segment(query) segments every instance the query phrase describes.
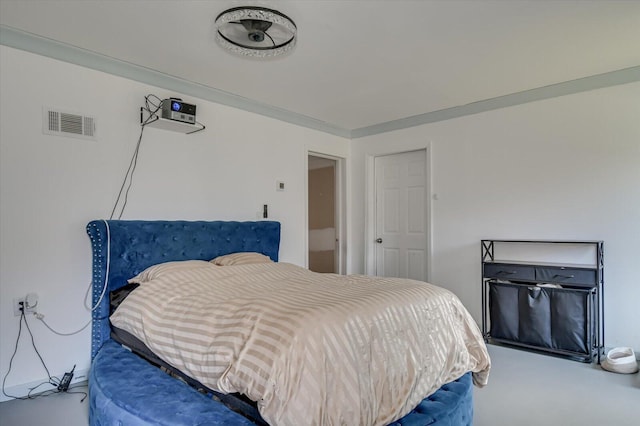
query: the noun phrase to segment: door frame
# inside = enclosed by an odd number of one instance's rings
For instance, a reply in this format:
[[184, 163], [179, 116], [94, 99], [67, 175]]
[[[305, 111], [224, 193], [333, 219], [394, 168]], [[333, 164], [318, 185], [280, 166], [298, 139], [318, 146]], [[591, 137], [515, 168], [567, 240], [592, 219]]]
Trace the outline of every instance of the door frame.
[[427, 236], [426, 259], [425, 259], [427, 271], [427, 281], [432, 281], [432, 248], [433, 242], [432, 227], [432, 209], [433, 205], [432, 200], [433, 195], [432, 190], [432, 181], [431, 144], [429, 142], [425, 147], [400, 151], [392, 151], [367, 155], [365, 169], [366, 176], [365, 181], [365, 241], [364, 245], [365, 257], [365, 273], [372, 276], [376, 275], [376, 245], [375, 241], [376, 237], [376, 191], [375, 168], [375, 158], [411, 152], [418, 152], [423, 151], [425, 156], [426, 171], [425, 176], [426, 181], [425, 184], [426, 193], [425, 200], [426, 204], [425, 209], [425, 220]]
[[309, 165], [308, 160], [309, 156], [325, 158], [336, 162], [335, 175], [335, 218], [336, 236], [338, 240], [338, 244], [336, 244], [336, 259], [337, 273], [342, 275], [346, 273], [346, 255], [347, 251], [346, 230], [347, 217], [346, 212], [346, 163], [345, 158], [310, 150], [306, 150], [305, 161], [305, 177], [304, 181], [305, 201], [305, 266], [309, 268], [309, 184], [308, 177]]

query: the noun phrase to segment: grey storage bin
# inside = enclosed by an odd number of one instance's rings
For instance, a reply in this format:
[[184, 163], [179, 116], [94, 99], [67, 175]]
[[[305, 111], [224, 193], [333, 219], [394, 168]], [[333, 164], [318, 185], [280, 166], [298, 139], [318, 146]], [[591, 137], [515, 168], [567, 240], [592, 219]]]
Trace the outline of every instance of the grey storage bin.
[[559, 288], [539, 287], [523, 283], [509, 283], [489, 281], [489, 299], [490, 333], [491, 338], [528, 346], [546, 348], [563, 352], [573, 352], [590, 355], [591, 339], [594, 328], [593, 317], [590, 313], [592, 291], [584, 288]]
[[519, 341], [528, 344], [547, 348], [551, 347], [551, 293], [549, 288], [544, 288], [533, 286], [520, 286], [518, 299], [520, 315], [519, 330]]
[[[591, 291], [583, 289], [566, 289], [553, 289], [552, 293], [551, 314], [552, 348], [572, 351], [584, 353], [589, 353], [590, 343], [590, 338], [589, 333], [594, 329], [593, 318], [589, 311], [591, 306], [590, 299]], [[589, 318], [591, 321], [591, 326], [586, 322]]]
[[512, 284], [506, 284], [494, 282], [489, 282], [489, 292], [490, 330], [490, 335], [495, 338], [510, 340], [519, 340], [519, 310], [518, 306], [519, 292], [519, 287]]

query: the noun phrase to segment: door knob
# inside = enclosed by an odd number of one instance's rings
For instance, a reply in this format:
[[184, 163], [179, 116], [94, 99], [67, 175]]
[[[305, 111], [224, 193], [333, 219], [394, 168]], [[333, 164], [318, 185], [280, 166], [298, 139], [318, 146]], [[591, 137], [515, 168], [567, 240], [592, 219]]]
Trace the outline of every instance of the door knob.
[[383, 242], [382, 238], [378, 238], [374, 241], [377, 243], [381, 244]]

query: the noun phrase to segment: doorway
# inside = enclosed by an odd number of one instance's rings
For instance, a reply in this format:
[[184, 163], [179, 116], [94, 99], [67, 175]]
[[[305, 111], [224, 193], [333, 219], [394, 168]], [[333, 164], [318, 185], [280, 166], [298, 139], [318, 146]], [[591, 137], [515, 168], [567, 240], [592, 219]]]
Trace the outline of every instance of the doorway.
[[428, 163], [427, 149], [374, 157], [374, 236], [373, 248], [375, 267], [375, 275], [382, 276], [408, 278], [423, 281], [428, 281], [429, 239], [428, 200]]
[[343, 273], [343, 266], [341, 244], [341, 190], [341, 162], [339, 158], [309, 153], [308, 158], [308, 266], [311, 271], [326, 273]]

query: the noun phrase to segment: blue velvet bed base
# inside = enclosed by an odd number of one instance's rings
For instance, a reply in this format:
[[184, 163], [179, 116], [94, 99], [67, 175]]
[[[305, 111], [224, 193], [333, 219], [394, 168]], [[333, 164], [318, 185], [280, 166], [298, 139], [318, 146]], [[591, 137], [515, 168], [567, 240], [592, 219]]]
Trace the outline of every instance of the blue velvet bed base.
[[[125, 349], [111, 339], [105, 343], [94, 359], [89, 378], [90, 405], [89, 409], [90, 425], [95, 426], [117, 425], [128, 426], [236, 425], [241, 426], [254, 426], [253, 422], [182, 382], [164, 373], [138, 356]], [[422, 401], [416, 409], [406, 416], [391, 424], [395, 426], [423, 426], [427, 425], [454, 426], [471, 425], [473, 414], [471, 373], [467, 373], [457, 380], [444, 385], [435, 393]]]
[[[277, 262], [280, 236], [280, 223], [267, 221], [260, 222], [106, 221], [91, 221], [86, 228], [92, 242], [93, 260], [93, 303], [97, 305], [93, 312], [92, 345], [92, 363], [89, 378], [89, 425], [94, 426], [116, 425], [120, 426], [255, 425], [250, 420], [179, 380], [175, 379], [111, 339], [109, 325], [109, 292], [126, 284], [127, 280], [151, 265], [169, 261], [194, 259], [209, 260], [220, 255], [242, 251], [253, 251], [263, 253]], [[435, 393], [421, 402], [410, 414], [391, 424], [395, 426], [461, 426], [472, 425], [473, 410], [471, 373], [467, 373], [457, 380], [444, 385]]]
[[140, 357], [125, 349], [115, 341], [111, 340], [105, 343], [94, 359], [89, 378], [89, 389], [90, 401], [89, 412], [90, 424], [94, 426], [118, 425], [129, 426], [156, 425], [253, 425], [252, 422], [180, 381], [166, 374]]

